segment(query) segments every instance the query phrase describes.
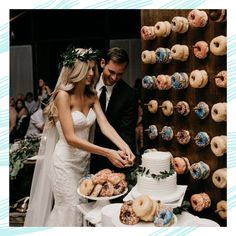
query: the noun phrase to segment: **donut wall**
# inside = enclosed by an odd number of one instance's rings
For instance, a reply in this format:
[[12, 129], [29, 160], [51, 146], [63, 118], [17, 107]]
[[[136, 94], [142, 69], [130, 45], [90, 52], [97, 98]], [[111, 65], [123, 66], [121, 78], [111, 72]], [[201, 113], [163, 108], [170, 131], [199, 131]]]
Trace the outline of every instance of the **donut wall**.
[[[144, 145], [145, 150], [155, 148], [161, 151], [169, 151], [174, 155], [173, 164], [178, 174], [178, 184], [189, 185], [184, 198], [192, 203], [190, 212], [197, 216], [214, 220], [222, 226], [226, 226], [225, 205], [227, 200], [226, 191], [227, 180], [226, 175], [227, 138], [226, 129], [227, 112], [226, 105], [226, 82], [227, 78], [226, 57], [226, 10], [141, 10], [141, 26], [140, 30], [141, 42], [143, 109]], [[198, 201], [206, 204], [196, 206]], [[179, 171], [178, 167], [182, 165], [186, 166]]]

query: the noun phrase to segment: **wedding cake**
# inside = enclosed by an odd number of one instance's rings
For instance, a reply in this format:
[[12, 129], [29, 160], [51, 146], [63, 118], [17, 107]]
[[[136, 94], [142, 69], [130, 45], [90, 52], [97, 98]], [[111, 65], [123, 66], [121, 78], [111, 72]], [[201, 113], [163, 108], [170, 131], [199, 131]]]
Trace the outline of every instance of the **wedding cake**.
[[135, 191], [133, 191], [133, 196], [136, 197], [142, 194], [148, 195], [154, 200], [160, 200], [164, 202], [173, 201], [179, 199], [182, 194], [182, 191], [179, 191], [177, 185], [177, 177], [176, 172], [172, 169], [170, 167], [171, 160], [172, 154], [169, 152], [154, 151], [156, 152], [150, 152], [142, 154], [142, 163], [138, 172], [137, 179], [137, 184], [135, 187]]

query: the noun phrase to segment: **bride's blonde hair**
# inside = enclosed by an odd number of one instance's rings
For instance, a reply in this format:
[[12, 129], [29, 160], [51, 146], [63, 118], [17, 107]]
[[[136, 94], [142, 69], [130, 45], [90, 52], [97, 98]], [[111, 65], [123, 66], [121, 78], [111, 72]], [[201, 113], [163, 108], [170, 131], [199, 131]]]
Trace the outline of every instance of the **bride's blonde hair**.
[[[89, 61], [96, 60], [98, 55], [96, 55], [97, 51], [93, 51], [92, 49], [85, 49], [79, 48], [73, 51], [74, 56], [70, 57], [70, 61], [63, 62], [63, 66], [60, 73], [59, 77], [54, 90], [51, 95], [50, 100], [48, 106], [44, 109], [44, 114], [47, 118], [47, 127], [51, 127], [55, 126], [55, 117], [57, 117], [57, 109], [54, 102], [55, 98], [60, 90], [70, 93], [74, 88], [77, 83], [86, 78], [89, 67]], [[98, 79], [99, 75], [97, 63], [96, 62], [94, 78], [93, 81], [90, 85], [87, 85], [84, 92], [86, 96], [92, 96], [96, 94], [94, 87], [94, 82]]]

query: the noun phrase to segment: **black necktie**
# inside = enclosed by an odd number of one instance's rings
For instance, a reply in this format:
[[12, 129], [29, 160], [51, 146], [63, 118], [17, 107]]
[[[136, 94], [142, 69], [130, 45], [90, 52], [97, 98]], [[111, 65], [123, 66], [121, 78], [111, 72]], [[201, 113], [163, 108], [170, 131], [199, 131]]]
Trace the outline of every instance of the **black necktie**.
[[107, 90], [105, 86], [102, 87], [102, 92], [101, 92], [99, 100], [101, 105], [102, 110], [105, 112], [106, 108], [106, 92]]

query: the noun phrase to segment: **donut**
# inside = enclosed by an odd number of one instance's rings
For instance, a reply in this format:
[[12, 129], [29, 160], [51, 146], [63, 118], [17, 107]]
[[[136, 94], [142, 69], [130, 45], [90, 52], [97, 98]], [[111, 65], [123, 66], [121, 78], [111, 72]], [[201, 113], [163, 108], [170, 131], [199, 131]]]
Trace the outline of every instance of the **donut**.
[[218, 213], [220, 217], [224, 220], [228, 219], [227, 218], [227, 201], [223, 200], [222, 200], [218, 202], [216, 206], [217, 209], [216, 209], [215, 213]]
[[188, 15], [188, 21], [190, 26], [195, 27], [205, 27], [208, 21], [208, 16], [206, 12], [205, 11], [201, 11], [197, 9], [195, 9], [191, 11], [190, 12]]
[[211, 115], [212, 119], [216, 122], [222, 122], [227, 121], [227, 107], [226, 103], [217, 103], [213, 105], [211, 111]]
[[107, 175], [107, 181], [108, 181], [114, 185], [120, 182], [121, 180], [120, 175], [117, 173], [111, 173]]
[[148, 195], [142, 195], [138, 197], [133, 200], [133, 202], [132, 206], [135, 213], [138, 217], [142, 217], [146, 215], [151, 213], [152, 211], [153, 206], [153, 202]]
[[113, 184], [109, 182], [105, 182], [103, 185], [101, 190], [99, 196], [104, 197], [111, 197], [114, 193], [114, 189]]
[[193, 70], [190, 75], [189, 82], [191, 86], [191, 87], [196, 88], [201, 88], [205, 87], [208, 81], [208, 75], [206, 71], [204, 70]]
[[137, 216], [134, 211], [132, 206], [133, 202], [134, 201], [130, 200], [125, 202], [124, 203], [121, 207], [120, 213], [119, 217], [121, 222], [124, 224], [129, 225], [133, 225], [138, 223], [140, 219]]
[[221, 35], [219, 36], [218, 36], [212, 39], [210, 43], [210, 50], [212, 53], [213, 54], [217, 56], [221, 56], [226, 55], [227, 51], [227, 38], [225, 36]]
[[171, 84], [171, 77], [168, 75], [164, 75], [162, 74], [157, 76], [155, 81], [156, 85], [156, 87], [160, 90], [168, 90], [172, 87]]
[[190, 167], [190, 165], [189, 161], [187, 157], [174, 157], [176, 158], [172, 158], [171, 161], [173, 167], [177, 174], [184, 174], [188, 172]]
[[227, 86], [227, 71], [223, 70], [224, 71], [220, 71], [215, 77], [215, 82], [216, 86], [220, 87], [221, 88], [226, 88]]
[[152, 211], [148, 214], [142, 217], [140, 217], [141, 220], [147, 222], [153, 222], [154, 218], [155, 215], [159, 205], [157, 204], [160, 204], [155, 201], [153, 201], [153, 206]]
[[209, 17], [212, 21], [219, 22], [225, 22], [227, 17], [227, 11], [224, 9], [220, 9], [218, 10], [209, 10]]
[[170, 63], [172, 59], [172, 57], [170, 49], [166, 48], [158, 47], [160, 48], [157, 48], [155, 52], [156, 54], [156, 62], [161, 63]]
[[172, 128], [168, 126], [164, 126], [162, 129], [162, 131], [160, 133], [163, 140], [168, 141], [172, 140], [174, 135], [173, 130]]
[[200, 119], [204, 119], [208, 116], [209, 112], [209, 107], [205, 102], [201, 101], [193, 108], [195, 113]]
[[200, 162], [192, 164], [190, 167], [190, 171], [191, 175], [193, 178], [198, 180], [201, 179], [205, 179], [209, 177], [210, 173], [210, 168], [207, 164], [202, 161], [200, 161]]
[[183, 130], [178, 131], [176, 135], [178, 143], [184, 145], [188, 144], [190, 142], [191, 138], [190, 132], [187, 130], [181, 129]]
[[189, 49], [187, 45], [174, 44], [176, 45], [172, 46], [171, 51], [171, 55], [174, 60], [186, 61], [188, 59], [189, 53]]
[[227, 136], [226, 136], [220, 135], [222, 136], [216, 136], [212, 138], [210, 145], [211, 145], [211, 149], [215, 156], [220, 157], [224, 155], [227, 151]]
[[142, 51], [141, 56], [142, 62], [145, 64], [155, 64], [156, 62], [156, 55], [155, 51], [151, 51], [146, 50]]
[[155, 29], [155, 27], [153, 26], [143, 26], [140, 31], [141, 35], [141, 38], [144, 40], [152, 40], [156, 38]]
[[210, 143], [210, 139], [207, 133], [205, 132], [198, 132], [196, 136], [194, 137], [195, 143], [198, 147], [205, 147]]
[[195, 194], [191, 196], [191, 199], [190, 199], [193, 210], [199, 212], [203, 211], [205, 209], [210, 207], [211, 205], [211, 200], [208, 194], [204, 193], [198, 193], [200, 194]]
[[167, 100], [165, 101], [164, 101], [160, 107], [162, 108], [162, 111], [165, 116], [171, 116], [173, 113], [173, 105], [171, 101]]
[[118, 195], [124, 192], [127, 186], [127, 182], [125, 180], [121, 180], [120, 182], [114, 185], [114, 194], [112, 195]]
[[212, 178], [213, 184], [218, 188], [222, 189], [227, 187], [227, 170], [226, 168], [222, 168], [217, 170], [213, 173]]
[[156, 126], [155, 125], [151, 125], [147, 128], [149, 129], [144, 130], [148, 132], [148, 135], [151, 140], [155, 139], [158, 135], [158, 130]]
[[155, 32], [157, 37], [167, 37], [171, 32], [171, 24], [167, 21], [159, 21], [155, 24], [154, 29], [155, 27]]
[[177, 112], [182, 115], [185, 116], [187, 116], [190, 112], [189, 104], [185, 101], [180, 101], [176, 104], [175, 108], [177, 108]]
[[94, 184], [104, 184], [107, 180], [108, 173], [109, 174], [113, 172], [109, 169], [104, 169], [102, 170], [101, 170], [94, 175], [91, 177], [93, 178], [91, 178]]
[[89, 196], [91, 193], [94, 187], [94, 183], [93, 183], [92, 179], [88, 178], [85, 178], [81, 180], [80, 185], [80, 193], [86, 196]]
[[194, 47], [194, 53], [195, 57], [197, 57], [199, 59], [205, 59], [207, 57], [209, 50], [208, 43], [204, 41], [198, 41], [198, 43], [197, 41], [193, 47]]
[[155, 81], [155, 76], [149, 76], [147, 75], [143, 77], [142, 82], [142, 87], [146, 89], [152, 89], [154, 87]]
[[161, 209], [157, 211], [156, 215], [154, 217], [154, 225], [158, 227], [166, 227], [171, 226], [174, 222], [174, 217], [173, 210], [172, 208], [163, 206], [162, 208], [161, 206]]
[[182, 33], [188, 32], [187, 31], [189, 27], [189, 23], [187, 19], [188, 18], [177, 16], [173, 18], [171, 22], [171, 28], [173, 32]]
[[126, 175], [123, 173], [116, 173], [120, 176], [121, 180], [126, 180]]
[[99, 194], [103, 186], [102, 184], [96, 184], [91, 194], [90, 195], [90, 196], [95, 197], [97, 197]]
[[158, 104], [157, 100], [151, 100], [146, 104], [143, 105], [148, 106], [148, 111], [151, 113], [156, 113], [158, 108]]
[[188, 87], [189, 83], [188, 75], [186, 73], [182, 72], [178, 73], [180, 72], [175, 72], [171, 77], [171, 83], [173, 88], [176, 89], [184, 89]]

